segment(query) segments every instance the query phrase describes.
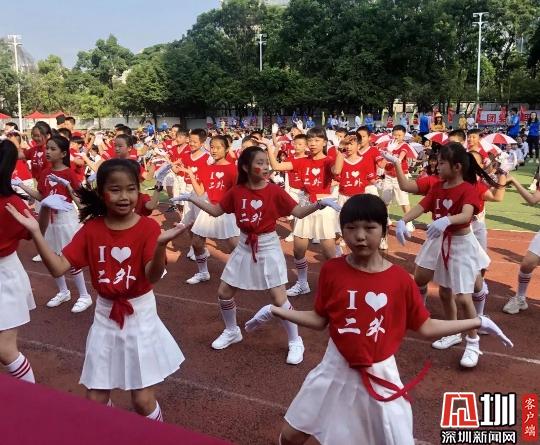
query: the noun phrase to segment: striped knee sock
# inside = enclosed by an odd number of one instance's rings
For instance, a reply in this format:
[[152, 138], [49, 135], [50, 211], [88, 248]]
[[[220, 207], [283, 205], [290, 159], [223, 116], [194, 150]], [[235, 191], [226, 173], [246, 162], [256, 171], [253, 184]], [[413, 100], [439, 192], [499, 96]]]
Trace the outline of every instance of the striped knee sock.
[[520, 269], [518, 276], [518, 282], [517, 295], [520, 296], [526, 296], [526, 292], [532, 276], [532, 273], [523, 273]]
[[[281, 320], [282, 325], [286, 331], [287, 332], [288, 340], [289, 342], [294, 341], [298, 338], [298, 326], [295, 324], [289, 321], [285, 320]], [[285, 309], [292, 310], [293, 310], [293, 306], [291, 304], [288, 299], [286, 301], [281, 307]]]
[[206, 253], [206, 252], [201, 255], [197, 255], [196, 258], [197, 265], [199, 273], [208, 273], [207, 262], [208, 257]]
[[473, 293], [472, 296], [473, 303], [475, 307], [478, 316], [479, 315], [484, 315], [484, 309], [486, 301], [487, 294], [484, 290], [484, 288], [482, 288], [482, 290], [478, 292]]
[[156, 400], [156, 407], [154, 411], [148, 415], [146, 417], [151, 420], [160, 421], [158, 422], [163, 422], [163, 418], [161, 409], [159, 404]]
[[18, 358], [10, 364], [6, 365], [6, 370], [14, 377], [31, 383], [35, 383], [35, 379], [32, 368], [27, 358], [20, 352]]
[[297, 270], [298, 276], [298, 281], [301, 283], [307, 283], [307, 278], [308, 264], [306, 259], [307, 258], [298, 259], [300, 260], [294, 259], [295, 266]]
[[84, 275], [81, 269], [77, 270], [71, 269], [70, 272], [74, 281], [80, 296], [85, 297], [89, 297], [89, 295], [84, 278]]
[[220, 298], [218, 299], [219, 303], [220, 309], [226, 328], [231, 331], [236, 329], [237, 325], [236, 314], [236, 306], [234, 298], [229, 300], [225, 300]]

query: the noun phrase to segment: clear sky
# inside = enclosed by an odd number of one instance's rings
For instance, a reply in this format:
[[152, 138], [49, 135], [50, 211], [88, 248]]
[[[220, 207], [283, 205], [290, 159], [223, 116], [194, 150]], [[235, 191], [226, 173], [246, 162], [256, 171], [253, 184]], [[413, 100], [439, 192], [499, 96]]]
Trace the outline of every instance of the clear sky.
[[[200, 13], [219, 7], [219, 0], [163, 0], [153, 1], [131, 0], [73, 0], [45, 2], [41, 0], [16, 0], [8, 3], [10, 18], [3, 17], [0, 35], [17, 34], [22, 36], [23, 46], [36, 60], [45, 59], [50, 53], [61, 57], [65, 66], [70, 67], [74, 65], [78, 51], [92, 49], [99, 38], [106, 38], [111, 33], [115, 35], [121, 45], [127, 47], [135, 53], [146, 47], [179, 39], [191, 28]], [[7, 3], [3, 9], [5, 14]]]

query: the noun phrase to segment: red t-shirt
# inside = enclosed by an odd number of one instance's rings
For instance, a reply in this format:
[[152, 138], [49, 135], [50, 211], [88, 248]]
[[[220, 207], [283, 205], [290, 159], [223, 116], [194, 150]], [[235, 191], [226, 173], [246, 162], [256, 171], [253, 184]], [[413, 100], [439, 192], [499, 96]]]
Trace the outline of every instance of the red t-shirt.
[[162, 146], [164, 150], [170, 151], [173, 147], [175, 145], [175, 141], [171, 139], [165, 139], [164, 141], [163, 139]]
[[18, 195], [14, 194], [7, 197], [5, 196], [0, 196], [0, 220], [2, 223], [2, 229], [0, 237], [0, 257], [5, 257], [16, 251], [20, 240], [24, 239], [29, 240], [31, 236], [30, 232], [14, 219], [11, 214], [7, 211], [5, 207], [7, 203], [12, 204], [22, 215], [28, 207]]
[[179, 161], [181, 158], [181, 154], [185, 151], [190, 152], [189, 145], [185, 144], [186, 145], [180, 146], [176, 145], [172, 146], [169, 152], [169, 158], [172, 163]]
[[[480, 206], [477, 189], [472, 184], [465, 182], [451, 188], [443, 189], [444, 181], [433, 184], [427, 195], [418, 204], [423, 208], [425, 213], [432, 212], [433, 221], [442, 217], [454, 215], [461, 213], [464, 205], [469, 204], [474, 207], [474, 214], [478, 213]], [[464, 224], [449, 226], [448, 230], [451, 232], [468, 227], [471, 221]]]
[[199, 175], [199, 178], [203, 185], [207, 194], [208, 199], [211, 203], [216, 204], [220, 202], [227, 191], [235, 185], [237, 180], [237, 169], [236, 165], [230, 163], [221, 165], [215, 164], [211, 165], [201, 171]]
[[385, 271], [376, 273], [363, 272], [352, 267], [347, 263], [346, 256], [327, 260], [320, 270], [318, 286], [314, 309], [319, 315], [328, 319], [330, 336], [338, 349], [351, 366], [366, 367], [386, 359], [397, 352], [408, 328], [416, 332], [430, 316], [424, 305], [416, 284], [406, 271], [399, 266], [393, 265]]
[[15, 168], [12, 174], [12, 179], [17, 178], [18, 178], [24, 181], [25, 180], [32, 179], [32, 175], [29, 168], [28, 169], [27, 161], [20, 159], [18, 159]]
[[[390, 143], [387, 147], [387, 151], [395, 156], [399, 157], [403, 151], [406, 155], [402, 160], [401, 163], [402, 169], [404, 173], [408, 173], [408, 168], [407, 155], [409, 152], [413, 148], [410, 148], [408, 144], [404, 142], [400, 144]], [[396, 177], [396, 173], [394, 164], [388, 161], [385, 166], [385, 175], [392, 177]]]
[[83, 159], [82, 157], [82, 153], [81, 153], [77, 150], [73, 148], [70, 148], [70, 159], [71, 163], [70, 164], [72, 169], [79, 180], [79, 183], [83, 181], [85, 177], [85, 164], [81, 165], [77, 165], [72, 161], [75, 159]]
[[488, 154], [483, 147], [477, 147], [476, 151], [468, 147], [468, 151], [473, 152], [471, 151], [475, 151], [477, 152], [481, 155], [482, 161], [483, 161], [489, 158]]
[[100, 296], [111, 300], [136, 298], [150, 291], [152, 287], [145, 274], [145, 266], [153, 257], [159, 235], [161, 231], [157, 222], [150, 218], [141, 216], [138, 222], [131, 228], [124, 230], [113, 230], [108, 228], [103, 217], [94, 218], [85, 223], [62, 252], [72, 266], [77, 269], [87, 266], [89, 267], [92, 284]]
[[339, 193], [346, 196], [353, 196], [357, 194], [361, 194], [365, 192], [365, 188], [368, 184], [366, 172], [362, 170], [362, 159], [358, 159], [353, 163], [347, 159], [344, 159], [343, 168], [339, 177]]
[[32, 177], [37, 180], [40, 176], [43, 170], [49, 167], [50, 165], [46, 158], [46, 145], [41, 146], [34, 146], [24, 152], [27, 160], [30, 160], [31, 164], [31, 169]]
[[361, 164], [361, 171], [365, 172], [365, 177], [370, 181], [377, 178], [377, 161], [381, 160], [381, 155], [379, 150], [375, 147], [370, 147], [363, 153], [359, 153]]
[[316, 160], [306, 157], [307, 158], [291, 159], [291, 162], [294, 170], [298, 170], [301, 172], [303, 180], [303, 189], [309, 194], [310, 202], [315, 202], [317, 199], [317, 195], [331, 195], [331, 185], [333, 177], [332, 168], [335, 161], [328, 157]]
[[234, 186], [226, 192], [219, 204], [222, 209], [227, 213], [235, 213], [237, 225], [242, 232], [258, 234], [273, 232], [276, 226], [276, 219], [290, 215], [297, 203], [282, 188], [274, 184], [268, 183], [263, 189], [253, 190], [241, 184]]
[[69, 181], [73, 190], [77, 190], [81, 185], [80, 181], [73, 170], [69, 168], [63, 169], [65, 170], [54, 171], [50, 168], [46, 168], [42, 173], [38, 181], [37, 188], [43, 198], [55, 194], [57, 194], [65, 196], [67, 202], [72, 202], [71, 196], [66, 186], [52, 181], [47, 178], [50, 173]]
[[[296, 189], [302, 189], [304, 185], [302, 171], [301, 169], [294, 168], [294, 169], [286, 172], [287, 176], [288, 176], [289, 186]], [[296, 158], [293, 156], [286, 158], [286, 162], [292, 162], [296, 159], [304, 159], [302, 158]], [[293, 166], [294, 167], [294, 163]]]
[[490, 191], [490, 186], [484, 182], [485, 181], [479, 179], [474, 186], [476, 190], [478, 195], [479, 203], [478, 213], [482, 213], [484, 211], [485, 205], [484, 195], [489, 189]]
[[[202, 153], [198, 153], [196, 158], [192, 157], [190, 150], [185, 150], [180, 154], [180, 159], [184, 167], [191, 169], [198, 181], [200, 182], [200, 178], [199, 175], [202, 174], [203, 170], [207, 169], [209, 165], [208, 162], [210, 157], [208, 153], [203, 150]], [[191, 180], [189, 176], [185, 174], [184, 179], [186, 184], [192, 184]]]
[[[113, 145], [108, 147], [107, 151], [104, 151], [101, 155], [102, 159], [107, 160], [115, 158], [118, 158], [114, 144]], [[137, 151], [134, 147], [129, 150], [128, 158], [127, 159], [135, 160], [136, 161], [138, 160], [138, 156]]]
[[327, 157], [328, 157], [334, 161], [336, 161], [335, 160], [337, 156], [337, 148], [336, 146], [332, 146], [327, 149]]
[[146, 205], [147, 202], [151, 201], [151, 197], [148, 195], [143, 193], [139, 193], [137, 202], [135, 206], [134, 212], [142, 216], [149, 216], [152, 214], [152, 210], [147, 209], [145, 205]]
[[421, 195], [427, 195], [427, 194], [433, 185], [441, 181], [440, 177], [437, 175], [425, 175], [427, 176], [420, 177], [415, 180], [416, 183], [418, 187], [418, 194]]

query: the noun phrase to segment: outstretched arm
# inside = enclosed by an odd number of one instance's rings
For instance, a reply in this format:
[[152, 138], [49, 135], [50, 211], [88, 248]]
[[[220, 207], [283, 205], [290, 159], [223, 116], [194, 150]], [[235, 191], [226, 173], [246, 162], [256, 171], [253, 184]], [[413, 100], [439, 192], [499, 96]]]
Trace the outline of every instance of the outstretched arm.
[[508, 182], [514, 185], [519, 194], [520, 194], [527, 203], [532, 205], [536, 204], [540, 202], [540, 190], [537, 190], [533, 193], [531, 193], [527, 190], [514, 178], [510, 175], [508, 175]]
[[285, 320], [292, 322], [301, 326], [317, 330], [322, 330], [326, 328], [328, 321], [326, 318], [322, 317], [313, 310], [309, 311], [299, 311], [287, 309], [275, 306], [271, 306], [271, 311], [273, 315]]

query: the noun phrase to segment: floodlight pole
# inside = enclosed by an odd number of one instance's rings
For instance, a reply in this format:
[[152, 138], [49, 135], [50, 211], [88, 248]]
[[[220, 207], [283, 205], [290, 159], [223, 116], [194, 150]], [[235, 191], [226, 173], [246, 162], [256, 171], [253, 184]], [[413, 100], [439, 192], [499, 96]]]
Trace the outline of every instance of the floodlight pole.
[[476, 104], [478, 109], [480, 101], [480, 84], [481, 62], [481, 49], [482, 29], [482, 25], [488, 22], [483, 20], [483, 16], [489, 14], [486, 12], [476, 12], [478, 13], [473, 13], [473, 17], [475, 17], [479, 20], [477, 22], [473, 22], [473, 24], [477, 24], [479, 28], [478, 39], [478, 44], [477, 67], [477, 75], [476, 96]]
[[17, 46], [22, 45], [21, 40], [21, 35], [8, 35], [9, 43], [13, 45], [15, 66], [15, 70], [17, 74], [17, 90], [18, 110], [19, 130], [23, 132], [22, 117], [21, 92], [21, 88], [19, 76], [19, 72], [18, 55]]
[[[267, 41], [263, 39], [267, 37], [267, 35], [260, 32], [259, 33], [258, 31], [257, 36], [259, 47], [259, 71], [262, 72], [263, 68], [263, 45], [265, 45]], [[261, 128], [262, 129], [264, 124], [263, 119], [263, 114], [262, 109], [263, 108], [259, 107], [259, 128]]]

